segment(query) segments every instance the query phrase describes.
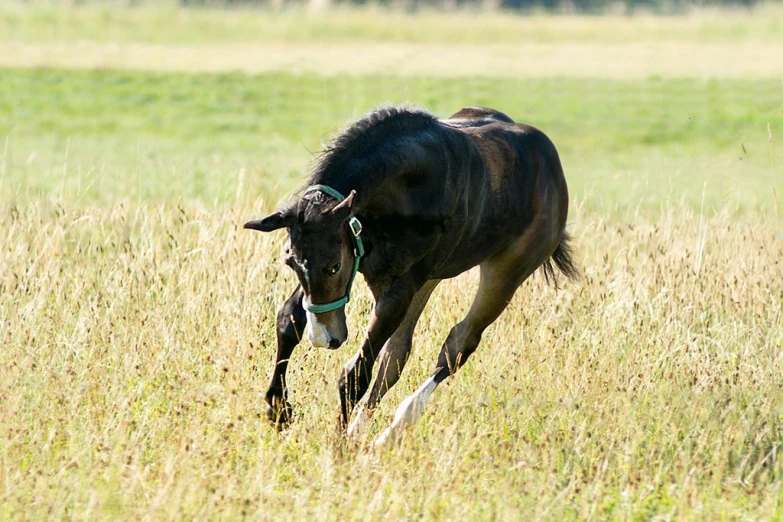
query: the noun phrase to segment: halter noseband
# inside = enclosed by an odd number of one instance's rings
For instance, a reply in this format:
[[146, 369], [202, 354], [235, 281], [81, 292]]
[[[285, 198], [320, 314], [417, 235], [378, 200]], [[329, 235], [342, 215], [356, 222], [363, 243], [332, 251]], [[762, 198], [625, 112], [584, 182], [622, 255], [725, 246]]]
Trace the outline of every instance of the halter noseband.
[[[323, 304], [312, 304], [306, 296], [303, 298], [303, 306], [306, 311], [316, 314], [329, 312], [343, 307], [350, 299], [350, 292], [359, 267], [360, 261], [365, 252], [363, 243], [361, 238], [362, 226], [359, 220], [352, 214], [350, 214], [347, 221], [348, 227], [351, 232], [354, 242], [354, 262], [351, 276], [346, 289], [345, 295], [341, 298], [331, 302]], [[338, 203], [343, 201], [347, 198], [336, 190], [326, 185], [313, 185], [306, 190], [304, 195], [317, 191], [323, 192], [337, 199]]]

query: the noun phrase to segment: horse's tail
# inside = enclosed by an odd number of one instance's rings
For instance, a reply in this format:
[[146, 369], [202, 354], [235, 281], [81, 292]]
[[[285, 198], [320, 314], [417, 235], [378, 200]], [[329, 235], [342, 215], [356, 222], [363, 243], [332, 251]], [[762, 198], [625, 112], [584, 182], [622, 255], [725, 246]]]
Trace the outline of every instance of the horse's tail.
[[557, 288], [559, 287], [555, 267], [568, 279], [575, 280], [580, 278], [580, 272], [574, 261], [574, 253], [572, 243], [572, 237], [565, 231], [558, 246], [550, 258], [546, 260], [542, 266], [545, 278], [547, 282], [552, 284]]

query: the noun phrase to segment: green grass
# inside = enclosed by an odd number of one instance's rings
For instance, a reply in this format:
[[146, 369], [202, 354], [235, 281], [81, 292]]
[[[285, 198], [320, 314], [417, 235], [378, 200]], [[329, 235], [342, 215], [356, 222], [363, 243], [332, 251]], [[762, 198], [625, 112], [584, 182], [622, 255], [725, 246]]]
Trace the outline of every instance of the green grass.
[[464, 105], [493, 106], [548, 133], [560, 149], [574, 198], [595, 209], [660, 211], [667, 203], [683, 201], [694, 209], [704, 203], [709, 212], [728, 208], [735, 213], [770, 211], [781, 205], [783, 194], [773, 192], [783, 164], [781, 87], [778, 80], [662, 80], [630, 81], [447, 79], [343, 76], [329, 79], [313, 75], [176, 74], [7, 70], [0, 77], [0, 136], [7, 136], [2, 197], [13, 202], [42, 196], [53, 189], [75, 191], [86, 201], [129, 197], [156, 200], [188, 198], [222, 202], [233, 201], [241, 168], [251, 195], [271, 194], [276, 198], [298, 187], [314, 154], [342, 126], [382, 102], [414, 102], [444, 118]]

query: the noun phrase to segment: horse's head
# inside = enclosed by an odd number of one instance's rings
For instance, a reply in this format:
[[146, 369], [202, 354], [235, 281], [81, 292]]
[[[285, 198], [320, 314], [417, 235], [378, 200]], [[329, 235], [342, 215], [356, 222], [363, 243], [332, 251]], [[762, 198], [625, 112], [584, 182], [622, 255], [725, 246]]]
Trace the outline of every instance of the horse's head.
[[344, 307], [355, 275], [356, 246], [352, 228], [349, 223], [355, 194], [353, 190], [350, 195], [341, 201], [336, 197], [319, 192], [309, 192], [298, 202], [261, 220], [248, 222], [243, 227], [266, 232], [283, 228], [288, 228], [289, 238], [284, 253], [284, 261], [296, 273], [305, 295], [303, 302], [307, 315], [307, 338], [313, 346], [335, 349], [344, 343], [348, 334]]

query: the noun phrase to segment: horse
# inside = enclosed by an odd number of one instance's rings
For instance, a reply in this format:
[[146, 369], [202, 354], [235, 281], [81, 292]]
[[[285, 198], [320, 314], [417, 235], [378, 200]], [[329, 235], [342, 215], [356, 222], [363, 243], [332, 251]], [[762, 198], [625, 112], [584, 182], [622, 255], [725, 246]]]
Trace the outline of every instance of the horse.
[[[342, 368], [338, 381], [341, 427], [353, 438], [363, 431], [380, 401], [399, 379], [411, 351], [414, 328], [433, 291], [441, 280], [452, 278], [478, 265], [481, 282], [466, 317], [452, 328], [442, 346], [433, 373], [396, 410], [392, 424], [374, 440], [378, 445], [399, 439], [402, 432], [419, 418], [437, 386], [463, 366], [478, 346], [484, 330], [498, 318], [522, 283], [540, 267], [546, 279], [558, 285], [556, 270], [571, 280], [579, 276], [566, 226], [569, 194], [556, 146], [540, 129], [517, 123], [500, 111], [482, 107], [464, 108], [443, 121], [423, 109], [405, 106], [386, 106], [377, 109], [347, 127], [320, 153], [298, 199], [264, 218], [247, 222], [245, 228], [265, 232], [288, 229], [284, 260], [299, 278], [297, 287], [276, 314], [277, 353], [272, 378], [266, 394], [268, 419], [280, 427], [292, 421], [292, 409], [287, 400], [286, 369], [294, 348], [305, 336], [314, 347], [339, 348], [348, 337], [345, 309], [357, 271], [362, 273], [375, 301], [365, 337], [356, 355]], [[369, 395], [351, 423], [351, 414], [369, 389]], [[370, 389], [375, 362], [380, 370]]]

